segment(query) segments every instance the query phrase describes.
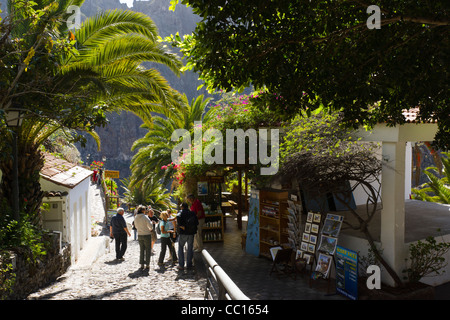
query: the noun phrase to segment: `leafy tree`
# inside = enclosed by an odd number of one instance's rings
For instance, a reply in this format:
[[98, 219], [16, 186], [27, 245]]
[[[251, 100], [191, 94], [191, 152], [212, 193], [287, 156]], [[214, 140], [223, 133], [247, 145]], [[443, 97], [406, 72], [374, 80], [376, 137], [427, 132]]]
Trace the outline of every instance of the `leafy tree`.
[[279, 127], [282, 123], [282, 117], [275, 111], [267, 100], [265, 90], [248, 94], [222, 93], [221, 99], [214, 104], [208, 111], [208, 120], [205, 129], [214, 128], [221, 130], [225, 136], [225, 129], [240, 129], [244, 130], [251, 129], [257, 129], [261, 127]]
[[[420, 106], [420, 119], [438, 119], [439, 130], [435, 138], [437, 145], [444, 150], [450, 147], [450, 124], [448, 99], [449, 81], [448, 59], [449, 45], [449, 2], [442, 0], [433, 1], [395, 0], [386, 2], [378, 0], [369, 2], [362, 0], [334, 1], [281, 0], [277, 1], [228, 1], [172, 0], [172, 8], [180, 2], [191, 7], [201, 19], [194, 33], [183, 38], [174, 36], [166, 40], [181, 48], [186, 58], [186, 68], [191, 68], [198, 72], [208, 88], [229, 90], [253, 85], [257, 88], [267, 87], [269, 92], [280, 94], [285, 102], [285, 106], [278, 108], [282, 115], [291, 116], [297, 114], [298, 109], [315, 108], [322, 104], [343, 112], [345, 123], [354, 127], [381, 122], [399, 124], [405, 121], [402, 110]], [[373, 18], [366, 12], [371, 4], [380, 7], [381, 29], [368, 29], [367, 22]], [[275, 107], [277, 101], [271, 100]]]
[[[402, 285], [401, 279], [384, 259], [371, 234], [368, 227], [375, 215], [379, 212], [378, 207], [380, 200], [380, 176], [382, 164], [374, 152], [376, 145], [372, 143], [363, 143], [356, 140], [352, 137], [352, 130], [343, 128], [342, 115], [336, 112], [330, 114], [318, 108], [310, 117], [298, 116], [286, 125], [286, 133], [280, 150], [281, 162], [279, 176], [283, 182], [290, 182], [294, 177], [298, 182], [300, 189], [312, 199], [316, 199], [320, 207], [328, 194], [333, 194], [338, 200], [350, 213], [355, 218], [355, 222], [343, 221], [347, 226], [362, 233], [368, 241], [370, 249], [376, 260], [380, 262], [398, 286]], [[365, 212], [359, 212], [350, 206], [353, 191], [360, 186], [367, 196]], [[351, 180], [352, 185], [348, 186]]]

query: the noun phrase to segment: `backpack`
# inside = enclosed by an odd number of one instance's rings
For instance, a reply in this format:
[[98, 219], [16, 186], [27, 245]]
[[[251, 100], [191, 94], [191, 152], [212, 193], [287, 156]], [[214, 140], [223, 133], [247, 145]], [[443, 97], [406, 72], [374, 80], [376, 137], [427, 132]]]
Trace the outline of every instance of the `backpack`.
[[161, 222], [160, 220], [156, 226], [156, 232], [159, 236], [161, 234], [161, 230], [160, 226]]
[[194, 212], [190, 211], [185, 221], [185, 231], [184, 229], [185, 234], [189, 234], [189, 235], [198, 233], [197, 232], [197, 230], [198, 220]]

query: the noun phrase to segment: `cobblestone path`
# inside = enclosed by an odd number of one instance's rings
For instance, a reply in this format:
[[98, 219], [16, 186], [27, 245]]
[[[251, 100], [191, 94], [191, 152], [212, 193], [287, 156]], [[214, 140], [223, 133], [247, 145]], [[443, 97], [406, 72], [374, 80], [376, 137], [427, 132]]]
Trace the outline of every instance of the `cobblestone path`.
[[[164, 268], [160, 268], [157, 264], [160, 246], [159, 239], [155, 246], [156, 254], [152, 256], [150, 269], [141, 270], [139, 263], [139, 244], [130, 237], [128, 241], [128, 246], [124, 261], [115, 261], [114, 241], [111, 245], [110, 251], [101, 257], [90, 267], [81, 267], [73, 266], [61, 277], [54, 283], [49, 286], [29, 295], [28, 300], [159, 300], [203, 300], [205, 279], [198, 276], [195, 270], [179, 271], [167, 261]], [[166, 261], [170, 255], [166, 253]]]
[[[133, 234], [128, 240], [128, 246], [124, 261], [115, 261], [114, 241], [110, 244], [110, 248], [93, 263], [85, 253], [78, 263], [70, 267], [67, 272], [50, 285], [28, 296], [28, 300], [194, 300], [203, 299], [206, 279], [200, 276], [197, 270], [179, 271], [168, 262], [163, 270], [157, 265], [160, 249], [160, 239], [155, 244], [154, 249], [156, 253], [151, 258], [150, 269], [141, 270], [139, 263], [139, 243], [133, 240]], [[104, 210], [98, 186], [90, 185], [90, 203], [93, 221], [102, 221], [104, 216]], [[133, 216], [127, 213], [124, 217], [130, 225], [133, 220]], [[109, 235], [109, 231], [103, 228], [103, 233]], [[102, 232], [102, 227], [100, 225], [98, 232]], [[166, 252], [166, 261], [170, 253]], [[175, 247], [178, 249], [178, 242]]]

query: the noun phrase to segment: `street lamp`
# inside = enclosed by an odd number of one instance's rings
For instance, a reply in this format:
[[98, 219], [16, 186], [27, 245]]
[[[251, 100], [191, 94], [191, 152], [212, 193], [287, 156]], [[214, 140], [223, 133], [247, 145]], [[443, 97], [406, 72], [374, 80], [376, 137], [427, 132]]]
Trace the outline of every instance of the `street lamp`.
[[11, 128], [20, 127], [22, 124], [22, 120], [23, 120], [21, 116], [22, 110], [16, 109], [10, 109], [5, 113], [6, 119], [6, 123], [8, 127], [13, 127]]
[[21, 110], [17, 109], [10, 109], [5, 113], [6, 119], [6, 125], [11, 128], [13, 128], [12, 132], [13, 134], [13, 180], [12, 184], [13, 200], [12, 198], [13, 204], [13, 217], [17, 222], [20, 218], [19, 199], [19, 194], [18, 171], [18, 163], [17, 140], [17, 132], [13, 129], [20, 127], [22, 124]]

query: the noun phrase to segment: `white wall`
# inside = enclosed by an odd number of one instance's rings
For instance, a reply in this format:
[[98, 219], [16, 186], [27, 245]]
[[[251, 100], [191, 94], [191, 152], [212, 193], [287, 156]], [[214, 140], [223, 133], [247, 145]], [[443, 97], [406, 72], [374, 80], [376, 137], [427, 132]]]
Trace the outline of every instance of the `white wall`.
[[[406, 143], [405, 160], [405, 194], [404, 199], [410, 199], [411, 190], [412, 184], [412, 145], [411, 141]], [[356, 205], [365, 205], [367, 200], [367, 195], [361, 186], [358, 186], [353, 193]], [[375, 151], [378, 159], [382, 160], [381, 147]], [[376, 182], [371, 183], [377, 191], [380, 187], [380, 183]], [[351, 186], [353, 187], [355, 183], [351, 180]], [[381, 173], [378, 180], [381, 182]]]
[[[63, 241], [70, 242], [72, 255], [71, 259], [73, 264], [78, 258], [81, 250], [86, 247], [86, 242], [90, 239], [91, 233], [91, 216], [89, 202], [89, 192], [90, 180], [88, 177], [72, 189], [61, 186], [41, 178], [41, 187], [43, 191], [67, 191], [70, 193], [65, 197], [66, 203], [61, 205], [63, 226], [63, 230], [58, 230], [63, 232]], [[44, 199], [44, 201], [48, 200], [52, 198]]]
[[87, 241], [90, 237], [90, 229], [91, 221], [88, 192], [90, 183], [89, 179], [85, 179], [70, 191], [68, 205], [70, 209], [70, 216], [69, 221], [71, 233], [72, 255], [73, 262], [77, 260], [80, 252], [84, 248]]

